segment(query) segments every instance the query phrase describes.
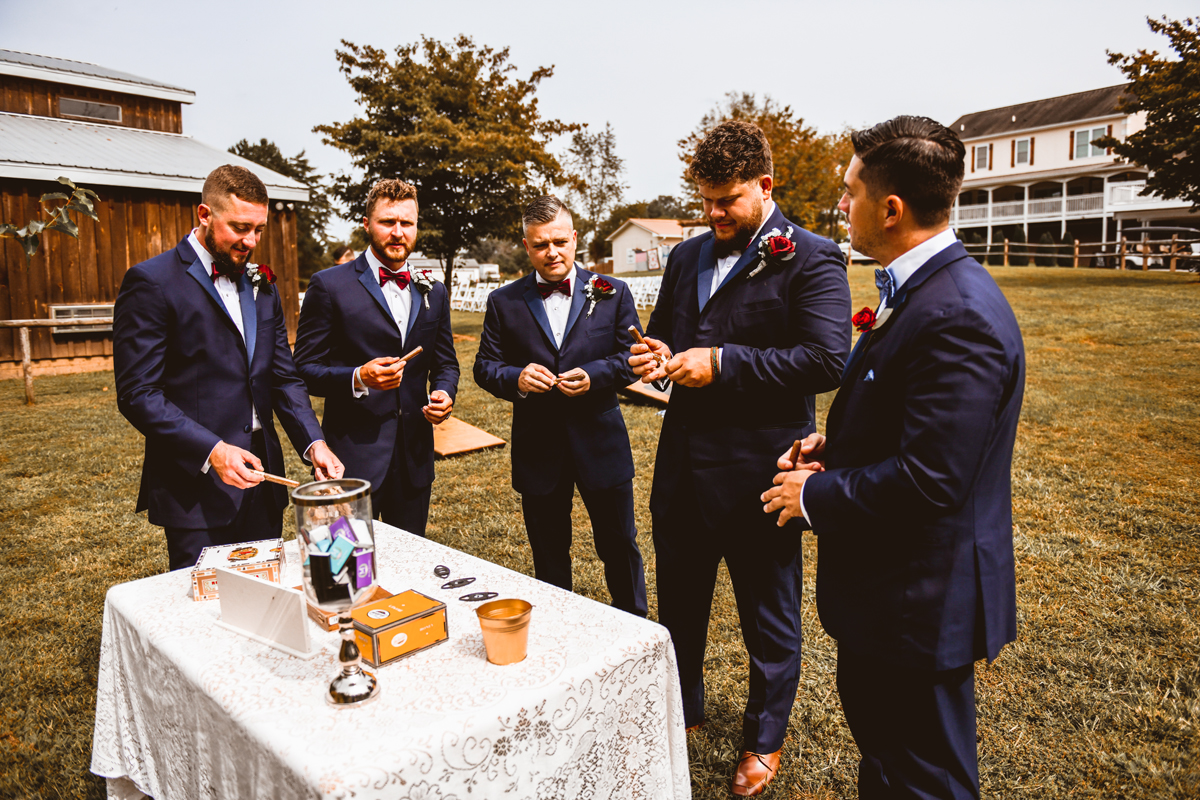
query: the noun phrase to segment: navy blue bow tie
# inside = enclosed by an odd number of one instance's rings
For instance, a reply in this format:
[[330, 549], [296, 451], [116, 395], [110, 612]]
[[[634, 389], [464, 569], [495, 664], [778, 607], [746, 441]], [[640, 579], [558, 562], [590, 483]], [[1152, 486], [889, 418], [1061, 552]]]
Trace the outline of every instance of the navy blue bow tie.
[[880, 293], [880, 303], [886, 302], [890, 306], [894, 293], [895, 288], [892, 276], [886, 269], [875, 269], [875, 283]]

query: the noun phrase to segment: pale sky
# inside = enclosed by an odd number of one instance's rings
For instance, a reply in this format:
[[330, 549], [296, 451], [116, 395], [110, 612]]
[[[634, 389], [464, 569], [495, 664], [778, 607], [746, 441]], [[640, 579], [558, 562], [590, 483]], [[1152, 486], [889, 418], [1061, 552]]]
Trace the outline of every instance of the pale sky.
[[359, 107], [333, 55], [341, 39], [389, 50], [425, 35], [447, 41], [461, 32], [495, 48], [509, 47], [520, 77], [552, 64], [556, 73], [538, 91], [542, 115], [599, 128], [612, 122], [619, 154], [626, 160], [627, 201], [681, 193], [677, 144], [729, 90], [771, 95], [823, 132], [868, 125], [901, 113], [928, 115], [947, 124], [966, 113], [1121, 83], [1124, 76], [1106, 61], [1105, 48], [1127, 53], [1140, 48], [1167, 50], [1167, 38], [1150, 33], [1145, 17], [1196, 15], [1195, 4], [1173, 0], [1011, 0], [1007, 2], [776, 2], [615, 2], [600, 3], [324, 0], [179, 2], [175, 0], [63, 0], [48, 5], [0, 0], [0, 48], [90, 62], [195, 90], [196, 103], [184, 107], [184, 133], [223, 149], [242, 138], [274, 140], [289, 157], [303, 149], [317, 169], [328, 173], [349, 169], [349, 160], [311, 131], [314, 125], [351, 119]]

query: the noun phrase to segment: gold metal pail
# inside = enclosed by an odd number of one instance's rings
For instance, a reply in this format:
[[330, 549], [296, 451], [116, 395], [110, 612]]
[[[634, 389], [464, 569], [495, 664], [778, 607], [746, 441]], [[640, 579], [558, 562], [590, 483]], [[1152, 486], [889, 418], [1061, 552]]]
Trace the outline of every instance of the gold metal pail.
[[488, 662], [493, 664], [504, 665], [520, 662], [526, 658], [529, 626], [532, 605], [524, 600], [516, 599], [503, 599], [488, 602], [475, 609], [480, 622]]

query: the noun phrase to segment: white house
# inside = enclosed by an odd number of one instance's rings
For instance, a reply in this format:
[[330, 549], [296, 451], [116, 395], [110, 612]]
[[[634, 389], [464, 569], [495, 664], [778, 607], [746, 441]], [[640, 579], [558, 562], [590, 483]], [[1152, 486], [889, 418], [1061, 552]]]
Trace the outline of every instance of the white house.
[[1148, 172], [1091, 143], [1106, 134], [1122, 140], [1145, 127], [1145, 113], [1129, 114], [1116, 109], [1129, 84], [1120, 85], [968, 114], [950, 125], [967, 147], [965, 180], [950, 223], [967, 237], [979, 233], [985, 241], [993, 241], [994, 228], [1003, 228], [1007, 236], [1020, 226], [1031, 243], [1048, 231], [1058, 240], [1074, 238], [1084, 242], [1114, 241], [1122, 228], [1149, 224], [1200, 227], [1200, 219], [1185, 201], [1168, 201], [1156, 196], [1140, 197]]
[[612, 243], [614, 272], [658, 270], [665, 264], [666, 256], [672, 247], [684, 240], [684, 228], [680, 221], [671, 219], [630, 218], [605, 240]]

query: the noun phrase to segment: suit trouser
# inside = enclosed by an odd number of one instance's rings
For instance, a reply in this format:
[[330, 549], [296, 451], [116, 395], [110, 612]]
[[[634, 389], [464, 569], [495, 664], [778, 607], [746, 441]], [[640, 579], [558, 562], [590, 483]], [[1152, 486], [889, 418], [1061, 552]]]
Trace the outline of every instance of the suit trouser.
[[862, 756], [859, 768], [859, 796], [864, 800], [907, 798], [964, 800], [979, 797], [973, 664], [946, 671], [904, 669], [891, 662], [838, 647], [837, 685], [845, 716]]
[[398, 437], [389, 468], [382, 484], [372, 492], [372, 511], [385, 523], [425, 538], [431, 497], [431, 484], [420, 487], [414, 486], [410, 480], [402, 437]]
[[[164, 528], [167, 544], [170, 570], [189, 568], [195, 565], [203, 548], [214, 545], [231, 544], [280, 537], [282, 533], [282, 516], [273, 503], [271, 483], [264, 482], [245, 490], [241, 504], [233, 520], [229, 525], [213, 528], [197, 529], [168, 527]], [[259, 431], [252, 435], [250, 451], [265, 463], [266, 455], [265, 435]]]
[[778, 529], [775, 516], [764, 514], [757, 499], [732, 515], [725, 525], [714, 527], [701, 516], [690, 477], [685, 477], [667, 512], [653, 515], [659, 621], [670, 631], [677, 656], [686, 726], [696, 725], [705, 719], [703, 666], [711, 607], [719, 563], [724, 558], [732, 581], [744, 641], [749, 657], [749, 688], [743, 723], [744, 748], [753, 752], [770, 753], [781, 749], [800, 677], [802, 637], [800, 611], [802, 584], [802, 532], [795, 526]]
[[[643, 561], [636, 541], [632, 481], [627, 481], [613, 488], [595, 490], [579, 485], [579, 491], [591, 520], [596, 551], [604, 566], [606, 581], [614, 607], [642, 617], [647, 615], [647, 605]], [[567, 473], [549, 494], [522, 494], [523, 515], [533, 557], [536, 578], [569, 591], [573, 587], [570, 550], [572, 539], [571, 515], [575, 485], [574, 475]]]

